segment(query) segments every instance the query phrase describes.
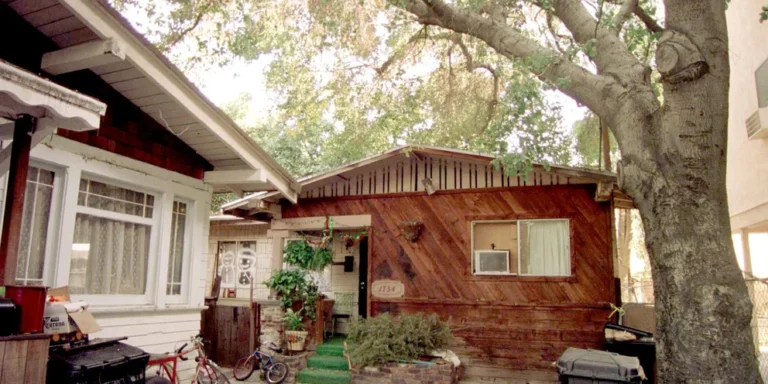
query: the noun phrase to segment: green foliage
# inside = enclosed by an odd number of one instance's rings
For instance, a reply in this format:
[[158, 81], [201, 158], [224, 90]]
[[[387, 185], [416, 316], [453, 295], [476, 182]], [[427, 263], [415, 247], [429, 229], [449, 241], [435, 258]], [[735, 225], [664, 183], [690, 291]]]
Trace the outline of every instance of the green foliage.
[[292, 309], [288, 308], [285, 313], [283, 317], [283, 321], [285, 326], [287, 330], [294, 331], [299, 331], [304, 330], [303, 322], [304, 318], [300, 313], [304, 310], [295, 311], [295, 313]]
[[316, 303], [319, 296], [319, 289], [316, 283], [308, 278], [306, 271], [299, 269], [285, 269], [275, 272], [264, 284], [269, 288], [275, 290], [281, 301], [281, 307], [287, 311], [297, 302], [302, 302], [302, 310], [310, 319], [315, 319], [316, 315]]
[[296, 300], [301, 299], [308, 286], [306, 271], [294, 269], [289, 270], [285, 269], [273, 273], [269, 280], [264, 283], [268, 288], [275, 290], [281, 301], [282, 308], [290, 308]]
[[220, 210], [223, 205], [238, 198], [238, 196], [232, 193], [214, 193], [212, 196], [211, 207], [210, 212], [217, 214]]
[[366, 319], [359, 319], [353, 322], [347, 339], [350, 357], [355, 365], [368, 366], [379, 365], [391, 361], [397, 361], [414, 359], [437, 350], [446, 349], [452, 338], [451, 331], [446, 322], [441, 321], [437, 315], [424, 316], [423, 314], [403, 315], [396, 320], [388, 314], [384, 314]]
[[288, 243], [284, 250], [284, 261], [291, 265], [297, 266], [305, 270], [320, 271], [333, 262], [334, 255], [332, 250], [326, 247], [313, 247], [306, 241], [293, 241]]
[[317, 300], [320, 294], [319, 292], [319, 288], [314, 281], [309, 281], [305, 289], [302, 293], [303, 306], [302, 309], [308, 318], [312, 319], [312, 320], [316, 319]]
[[768, 20], [768, 5], [764, 6], [763, 6], [760, 13], [760, 19], [761, 23], [767, 20]]
[[[600, 164], [602, 155], [601, 150], [601, 144], [599, 120], [596, 116], [589, 114], [588, 116], [574, 124], [573, 133], [575, 140], [575, 150], [579, 157], [579, 165], [591, 168], [598, 168]], [[609, 133], [611, 158], [615, 161], [618, 156], [618, 147], [613, 135]]]

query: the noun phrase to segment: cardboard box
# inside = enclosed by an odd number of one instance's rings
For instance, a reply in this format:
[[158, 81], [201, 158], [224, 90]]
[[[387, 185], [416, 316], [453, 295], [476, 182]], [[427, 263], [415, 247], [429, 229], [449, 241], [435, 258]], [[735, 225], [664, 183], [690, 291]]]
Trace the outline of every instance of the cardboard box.
[[67, 286], [48, 290], [48, 294], [51, 298], [51, 301], [47, 302], [44, 313], [44, 334], [66, 334], [79, 331], [84, 335], [86, 335], [100, 331], [101, 329], [93, 315], [86, 309], [81, 309], [75, 312], [68, 312], [66, 307], [70, 302], [70, 298]]

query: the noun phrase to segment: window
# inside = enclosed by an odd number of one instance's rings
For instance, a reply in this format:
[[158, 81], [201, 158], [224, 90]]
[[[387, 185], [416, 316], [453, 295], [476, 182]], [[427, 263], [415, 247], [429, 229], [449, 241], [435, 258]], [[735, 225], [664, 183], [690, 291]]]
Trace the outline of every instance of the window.
[[560, 219], [548, 220], [492, 221], [472, 222], [472, 229], [473, 275], [517, 275], [540, 276], [569, 276], [571, 272], [570, 259], [570, 236], [568, 220]]
[[755, 74], [756, 84], [758, 96], [758, 107], [761, 108], [768, 107], [768, 59], [756, 70]]
[[29, 167], [26, 185], [24, 208], [22, 220], [22, 228], [19, 247], [16, 277], [16, 284], [23, 285], [41, 285], [45, 284], [44, 268], [49, 241], [48, 236], [55, 184], [55, 172], [34, 167]]
[[80, 184], [70, 266], [69, 287], [72, 294], [111, 295], [142, 295], [146, 292], [150, 243], [154, 225], [153, 215], [154, 209], [154, 196], [145, 193], [83, 178]]
[[170, 248], [168, 265], [168, 269], [166, 295], [181, 295], [182, 291], [183, 277], [183, 264], [185, 244], [187, 206], [184, 202], [174, 201], [172, 214]]

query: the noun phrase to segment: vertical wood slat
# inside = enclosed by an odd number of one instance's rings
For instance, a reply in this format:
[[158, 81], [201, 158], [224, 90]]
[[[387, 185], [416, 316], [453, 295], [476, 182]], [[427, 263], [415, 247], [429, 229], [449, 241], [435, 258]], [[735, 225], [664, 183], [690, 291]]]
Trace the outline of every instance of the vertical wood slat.
[[17, 341], [11, 341], [5, 342], [5, 351], [2, 363], [2, 379], [0, 380], [0, 384], [14, 384], [25, 383], [25, 376], [24, 378], [29, 341], [25, 340], [21, 340]]
[[46, 339], [34, 340], [29, 340], [24, 377], [25, 375], [24, 383], [28, 384], [45, 383], [46, 379], [46, 369], [48, 358], [48, 350], [49, 342], [47, 338]]

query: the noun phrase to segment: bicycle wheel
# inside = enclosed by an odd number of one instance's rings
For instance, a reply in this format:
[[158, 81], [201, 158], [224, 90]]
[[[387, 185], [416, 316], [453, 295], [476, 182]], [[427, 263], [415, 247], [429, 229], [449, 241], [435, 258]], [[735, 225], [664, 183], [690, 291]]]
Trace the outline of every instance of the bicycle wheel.
[[288, 367], [284, 363], [280, 362], [275, 362], [269, 369], [266, 374], [266, 379], [267, 383], [274, 384], [279, 384], [283, 382], [286, 378], [288, 374]]
[[249, 356], [241, 358], [235, 365], [233, 371], [234, 378], [239, 381], [243, 381], [248, 379], [252, 374], [256, 367], [256, 360], [253, 355], [249, 355]]
[[197, 384], [230, 384], [230, 382], [226, 376], [214, 365], [209, 363], [203, 363], [197, 370], [194, 382]]

